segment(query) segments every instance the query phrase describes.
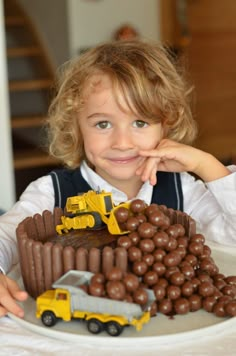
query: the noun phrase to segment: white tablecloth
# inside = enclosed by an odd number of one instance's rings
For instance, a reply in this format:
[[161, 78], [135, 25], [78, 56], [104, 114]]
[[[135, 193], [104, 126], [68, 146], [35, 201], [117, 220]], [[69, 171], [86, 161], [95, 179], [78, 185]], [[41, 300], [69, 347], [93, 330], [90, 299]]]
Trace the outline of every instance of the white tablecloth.
[[[189, 356], [236, 356], [236, 322], [231, 323], [230, 327], [226, 327], [218, 330], [217, 332], [208, 334], [204, 333], [199, 337], [193, 337], [192, 341], [189, 337], [185, 339], [181, 338], [180, 342], [170, 342], [160, 343], [142, 346], [137, 340], [132, 347], [125, 348], [122, 344], [122, 338], [119, 345], [118, 338], [111, 338], [111, 342], [103, 345], [96, 342], [96, 336], [92, 337], [93, 342], [85, 343], [70, 342], [66, 340], [55, 339], [50, 337], [39, 334], [24, 327], [16, 321], [7, 316], [0, 319], [0, 355], [55, 355], [59, 356], [66, 355], [79, 355], [88, 356], [92, 355], [101, 356], [123, 355], [136, 356], [142, 355]], [[223, 251], [229, 252], [235, 256], [235, 263], [232, 267], [232, 274], [236, 276], [236, 249], [219, 247]], [[112, 344], [112, 339], [114, 340], [114, 347]]]

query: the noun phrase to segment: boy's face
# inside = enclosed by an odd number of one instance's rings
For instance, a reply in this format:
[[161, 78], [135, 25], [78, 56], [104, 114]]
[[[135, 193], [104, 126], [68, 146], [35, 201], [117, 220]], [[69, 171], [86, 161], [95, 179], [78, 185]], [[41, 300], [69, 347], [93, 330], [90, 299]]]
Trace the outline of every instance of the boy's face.
[[118, 97], [124, 111], [118, 105], [115, 98], [114, 92], [110, 78], [106, 75], [96, 75], [89, 81], [98, 83], [93, 88], [89, 87], [89, 82], [84, 91], [84, 95], [85, 103], [83, 109], [79, 114], [79, 124], [84, 142], [85, 153], [87, 158], [95, 168], [95, 171], [103, 178], [111, 184], [119, 189], [125, 191], [124, 187], [134, 185], [139, 189], [142, 183], [140, 179], [136, 174], [137, 168], [144, 162], [145, 158], [139, 156], [139, 151], [153, 149], [157, 146], [163, 136], [163, 129], [162, 124], [152, 122], [132, 113], [127, 106], [122, 96]]

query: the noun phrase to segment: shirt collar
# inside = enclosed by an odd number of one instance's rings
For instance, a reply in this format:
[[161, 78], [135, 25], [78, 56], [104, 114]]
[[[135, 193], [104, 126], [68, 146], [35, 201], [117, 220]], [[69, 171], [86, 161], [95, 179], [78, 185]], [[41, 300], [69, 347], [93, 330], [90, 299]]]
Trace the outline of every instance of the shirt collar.
[[[83, 177], [91, 187], [94, 190], [104, 190], [112, 193], [112, 198], [115, 205], [117, 205], [128, 200], [128, 198], [126, 194], [118, 189], [111, 185], [90, 168], [85, 161], [83, 161], [80, 167], [81, 171], [81, 173]], [[152, 195], [153, 191], [153, 186], [150, 185], [149, 181], [148, 181], [143, 184], [135, 198], [143, 200], [149, 205], [151, 202]]]

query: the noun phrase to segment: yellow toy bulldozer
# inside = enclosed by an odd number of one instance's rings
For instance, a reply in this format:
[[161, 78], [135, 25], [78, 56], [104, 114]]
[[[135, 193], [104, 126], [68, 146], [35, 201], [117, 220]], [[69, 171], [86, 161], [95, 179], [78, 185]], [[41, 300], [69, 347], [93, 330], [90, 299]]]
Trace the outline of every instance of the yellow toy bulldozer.
[[66, 214], [61, 217], [62, 224], [56, 226], [56, 230], [58, 234], [62, 234], [63, 232], [67, 232], [72, 229], [88, 229], [86, 228], [94, 229], [102, 226], [103, 222], [106, 224], [109, 232], [114, 235], [121, 234], [125, 234], [129, 231], [122, 231], [117, 221], [115, 214], [116, 210], [123, 207], [129, 210], [130, 202], [123, 203], [115, 207], [112, 200], [112, 193], [103, 191], [92, 191], [79, 195], [67, 198], [66, 207]]

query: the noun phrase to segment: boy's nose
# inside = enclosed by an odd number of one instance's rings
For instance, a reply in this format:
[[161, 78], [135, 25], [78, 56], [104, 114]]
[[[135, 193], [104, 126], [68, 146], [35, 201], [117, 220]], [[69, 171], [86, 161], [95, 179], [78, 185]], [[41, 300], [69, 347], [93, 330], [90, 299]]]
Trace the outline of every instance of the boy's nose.
[[122, 150], [132, 149], [134, 146], [131, 134], [130, 134], [129, 130], [125, 129], [121, 130], [117, 130], [113, 135], [113, 139], [112, 148]]

